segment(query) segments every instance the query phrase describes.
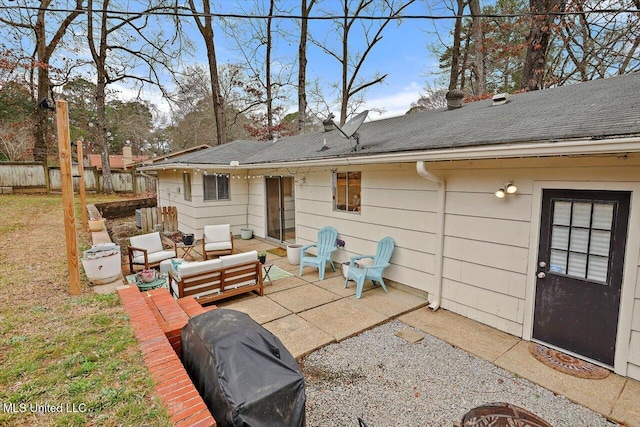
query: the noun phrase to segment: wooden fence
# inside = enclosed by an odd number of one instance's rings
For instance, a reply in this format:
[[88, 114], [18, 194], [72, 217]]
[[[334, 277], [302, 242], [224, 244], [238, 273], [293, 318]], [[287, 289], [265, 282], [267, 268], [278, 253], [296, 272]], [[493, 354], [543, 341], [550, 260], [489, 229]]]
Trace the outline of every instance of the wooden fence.
[[165, 207], [142, 208], [138, 210], [140, 213], [140, 220], [142, 232], [145, 233], [156, 231], [160, 228], [164, 231], [174, 232], [178, 230], [177, 211], [176, 207]]
[[[61, 191], [60, 167], [45, 167], [43, 163], [31, 162], [0, 162], [0, 187], [10, 189], [14, 192], [27, 191]], [[115, 193], [130, 193], [137, 194], [152, 193], [156, 191], [156, 182], [155, 178], [137, 173], [133, 170], [114, 170], [112, 172], [112, 182]], [[102, 171], [94, 167], [84, 167], [85, 190], [92, 192], [100, 192], [102, 187]], [[79, 190], [78, 166], [73, 164], [72, 169], [74, 190]]]

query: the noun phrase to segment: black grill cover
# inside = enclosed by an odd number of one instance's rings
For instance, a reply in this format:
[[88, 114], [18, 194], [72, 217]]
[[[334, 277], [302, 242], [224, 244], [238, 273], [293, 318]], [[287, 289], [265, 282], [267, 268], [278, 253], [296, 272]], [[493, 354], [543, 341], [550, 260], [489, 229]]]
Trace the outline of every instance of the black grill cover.
[[191, 319], [181, 332], [182, 357], [185, 368], [216, 421], [219, 427], [234, 426], [304, 426], [306, 397], [304, 379], [295, 360], [278, 338], [257, 323], [244, 313], [228, 309], [214, 309]]

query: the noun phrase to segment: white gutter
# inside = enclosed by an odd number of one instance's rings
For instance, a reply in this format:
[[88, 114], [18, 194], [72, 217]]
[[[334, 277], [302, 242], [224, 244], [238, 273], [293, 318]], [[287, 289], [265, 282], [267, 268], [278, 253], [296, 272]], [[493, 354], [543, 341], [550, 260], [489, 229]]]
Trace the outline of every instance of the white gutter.
[[585, 139], [555, 142], [498, 144], [453, 148], [366, 155], [349, 157], [335, 157], [294, 161], [266, 163], [244, 164], [240, 160], [237, 166], [208, 164], [176, 163], [161, 165], [151, 165], [139, 168], [145, 170], [157, 170], [178, 168], [183, 169], [213, 169], [222, 170], [280, 168], [299, 166], [311, 167], [316, 166], [323, 166], [327, 167], [338, 166], [370, 164], [385, 162], [453, 161], [458, 160], [471, 160], [528, 157], [544, 157], [570, 155], [586, 155], [640, 152], [640, 137], [601, 139], [597, 140]]
[[446, 180], [433, 174], [426, 169], [425, 161], [416, 161], [416, 167], [417, 173], [422, 177], [438, 184], [437, 215], [434, 262], [434, 293], [429, 308], [435, 311], [440, 307], [442, 296], [443, 265], [444, 253], [444, 237], [445, 215], [446, 191]]

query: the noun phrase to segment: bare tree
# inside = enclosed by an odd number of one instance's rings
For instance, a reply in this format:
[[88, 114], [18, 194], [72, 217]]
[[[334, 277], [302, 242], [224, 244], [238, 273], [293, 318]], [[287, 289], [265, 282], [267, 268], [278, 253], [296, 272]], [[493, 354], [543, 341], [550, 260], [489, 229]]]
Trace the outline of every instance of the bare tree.
[[[589, 80], [606, 77], [615, 74], [626, 74], [640, 69], [640, 14], [632, 14], [627, 12], [593, 13], [586, 9], [605, 9], [610, 5], [603, 0], [588, 3], [583, 0], [574, 0], [566, 3], [564, 10], [575, 14], [563, 15], [551, 39], [547, 63], [546, 85]], [[640, 9], [640, 0], [623, 0], [619, 7], [624, 10]]]
[[[151, 2], [138, 4], [138, 12], [124, 15], [110, 12], [111, 0], [103, 0], [98, 4], [99, 8], [94, 8], [98, 0], [88, 0], [87, 15], [87, 40], [97, 74], [96, 99], [97, 138], [102, 147], [101, 152], [103, 179], [103, 192], [113, 193], [109, 160], [110, 142], [108, 136], [106, 110], [107, 98], [106, 89], [109, 84], [125, 80], [160, 86], [159, 67], [171, 70], [172, 54], [176, 53], [171, 44], [175, 38], [165, 36], [162, 31], [162, 25], [153, 22], [153, 12], [162, 9], [164, 5], [156, 5]], [[140, 67], [146, 68], [146, 76], [141, 72]]]
[[[277, 56], [279, 44], [289, 39], [289, 35], [282, 24], [284, 20], [273, 18], [274, 13], [289, 13], [289, 10], [283, 11], [278, 9], [279, 4], [274, 0], [255, 0], [251, 2], [242, 3], [242, 12], [248, 16], [241, 19], [223, 19], [224, 25], [223, 29], [228, 37], [235, 42], [233, 48], [242, 57], [242, 62], [236, 64], [244, 75], [247, 84], [243, 84], [245, 94], [253, 96], [253, 101], [245, 102], [245, 107], [238, 111], [252, 116], [254, 123], [251, 127], [250, 133], [260, 134], [260, 138], [272, 139], [279, 126], [277, 117], [283, 109], [283, 101], [287, 100], [292, 84], [293, 68], [282, 65], [291, 62], [292, 58]], [[259, 15], [255, 18], [248, 18], [252, 15]]]
[[[72, 23], [83, 11], [83, 0], [75, 0], [74, 9], [68, 12], [59, 11], [53, 0], [41, 0], [37, 9], [31, 8], [27, 1], [23, 2], [23, 7], [5, 9], [6, 13], [17, 12], [12, 16], [0, 16], [0, 22], [23, 32], [28, 37], [32, 38], [34, 43], [33, 62], [38, 65], [31, 69], [36, 75], [32, 80], [32, 85], [35, 89], [35, 104], [49, 97], [51, 84], [50, 77], [50, 64], [52, 56]], [[47, 163], [48, 144], [47, 139], [47, 127], [49, 112], [38, 108], [34, 105], [36, 118], [35, 131], [34, 160]], [[56, 25], [52, 32], [48, 28], [50, 24]]]
[[411, 109], [405, 114], [410, 114], [415, 112], [442, 109], [447, 108], [447, 103], [446, 96], [447, 90], [439, 89], [427, 85], [425, 94], [421, 94], [419, 99], [415, 102], [411, 104]]
[[298, 67], [298, 116], [297, 120], [299, 133], [304, 133], [307, 120], [307, 107], [306, 84], [306, 79], [307, 57], [306, 52], [307, 48], [308, 26], [308, 18], [316, 0], [310, 0], [307, 4], [307, 0], [301, 0], [301, 5], [300, 12], [301, 16], [300, 31], [300, 39], [298, 51], [298, 56], [299, 60]]
[[203, 0], [203, 10], [199, 11], [196, 6], [194, 0], [189, 0], [188, 3], [189, 8], [192, 13], [198, 29], [203, 38], [206, 47], [211, 85], [211, 93], [216, 125], [217, 137], [217, 145], [227, 143], [227, 129], [225, 117], [225, 103], [221, 94], [216, 55], [210, 3], [208, 0]]
[[[341, 67], [341, 79], [339, 84], [340, 100], [340, 123], [344, 124], [349, 114], [349, 104], [357, 95], [370, 87], [383, 81], [387, 74], [377, 74], [369, 78], [362, 77], [361, 72], [370, 52], [382, 39], [382, 34], [387, 25], [400, 16], [403, 10], [416, 0], [408, 0], [397, 3], [391, 0], [357, 0], [354, 5], [348, 0], [342, 0], [341, 6], [343, 17], [335, 22], [340, 47], [334, 51], [326, 41], [312, 39], [313, 43], [330, 56], [337, 60]], [[365, 44], [364, 50], [360, 52], [354, 52], [353, 46], [349, 43], [356, 23], [360, 24]], [[360, 19], [366, 11], [374, 15], [384, 16], [385, 19], [370, 21]]]

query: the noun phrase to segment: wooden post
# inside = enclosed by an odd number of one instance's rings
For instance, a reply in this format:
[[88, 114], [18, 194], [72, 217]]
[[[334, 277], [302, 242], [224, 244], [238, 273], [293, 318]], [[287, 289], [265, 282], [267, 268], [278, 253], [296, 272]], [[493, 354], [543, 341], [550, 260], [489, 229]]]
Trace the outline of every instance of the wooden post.
[[88, 224], [86, 204], [84, 172], [83, 159], [83, 141], [78, 139], [77, 144], [78, 173], [79, 175], [79, 189], [82, 213], [81, 211], [82, 224], [83, 230], [88, 231]]
[[74, 295], [81, 294], [80, 279], [78, 261], [78, 250], [76, 232], [74, 205], [74, 196], [71, 165], [69, 119], [67, 102], [64, 100], [56, 100], [56, 116], [60, 165], [62, 198], [64, 217], [68, 267], [70, 292]]

